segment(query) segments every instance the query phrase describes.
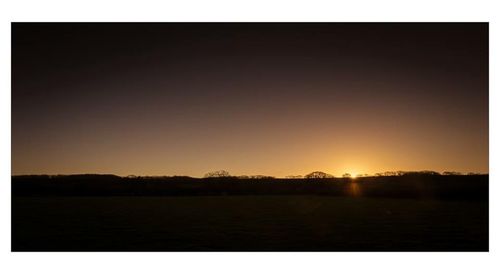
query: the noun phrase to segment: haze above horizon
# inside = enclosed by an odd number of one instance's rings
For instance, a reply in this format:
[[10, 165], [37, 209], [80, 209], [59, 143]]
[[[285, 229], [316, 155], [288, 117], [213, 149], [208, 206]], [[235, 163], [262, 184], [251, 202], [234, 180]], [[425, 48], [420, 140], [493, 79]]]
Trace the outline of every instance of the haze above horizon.
[[280, 177], [305, 174], [317, 169], [340, 177], [343, 173], [372, 174], [387, 170], [425, 170], [488, 173], [488, 24], [475, 23], [433, 24], [113, 24], [46, 24], [12, 23], [12, 174], [73, 174], [90, 173], [151, 175], [172, 174], [200, 177], [209, 171], [225, 169], [234, 174], [260, 174]]

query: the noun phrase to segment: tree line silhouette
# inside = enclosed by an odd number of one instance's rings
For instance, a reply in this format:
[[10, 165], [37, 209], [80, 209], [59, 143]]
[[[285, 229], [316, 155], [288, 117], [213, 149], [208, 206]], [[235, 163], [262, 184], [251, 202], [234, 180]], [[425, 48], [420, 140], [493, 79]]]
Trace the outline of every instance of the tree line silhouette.
[[[388, 171], [380, 173], [376, 173], [373, 175], [365, 174], [355, 174], [345, 173], [341, 176], [344, 178], [349, 178], [354, 176], [357, 177], [369, 177], [373, 176], [378, 177], [400, 176], [417, 175], [442, 175], [447, 176], [452, 175], [456, 176], [461, 175], [480, 175], [480, 173], [474, 173], [472, 172], [463, 174], [459, 172], [453, 171], [445, 171], [441, 173], [434, 171], [426, 170], [421, 171]], [[265, 175], [246, 175], [232, 176], [228, 171], [224, 170], [218, 170], [216, 171], [209, 172], [204, 175], [204, 178], [225, 178], [230, 177], [242, 179], [259, 179], [274, 178], [276, 177]], [[315, 179], [336, 178], [335, 176], [325, 172], [319, 171], [314, 171], [305, 175], [289, 175], [284, 177], [287, 179]]]
[[477, 174], [459, 175], [455, 173], [439, 173], [430, 171], [410, 172], [397, 172], [385, 173], [375, 176], [362, 176], [354, 178], [344, 175], [341, 179], [320, 171], [315, 171], [303, 176], [297, 177], [277, 178], [262, 175], [242, 176], [231, 176], [229, 172], [223, 170], [208, 173], [202, 178], [196, 178], [185, 176], [131, 176], [122, 177], [114, 175], [85, 174], [81, 175], [36, 175], [12, 176], [12, 196], [154, 196], [219, 195], [315, 195], [398, 198], [441, 199], [475, 200], [488, 201], [489, 176]]

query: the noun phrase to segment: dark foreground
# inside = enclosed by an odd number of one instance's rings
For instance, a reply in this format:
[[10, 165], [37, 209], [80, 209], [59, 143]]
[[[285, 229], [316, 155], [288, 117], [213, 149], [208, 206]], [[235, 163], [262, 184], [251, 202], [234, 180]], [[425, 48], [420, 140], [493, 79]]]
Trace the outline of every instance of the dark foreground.
[[17, 251], [488, 251], [488, 204], [483, 202], [371, 198], [301, 196], [205, 196], [201, 197], [14, 197], [13, 202], [12, 250]]
[[125, 178], [114, 176], [79, 175], [75, 176], [32, 176], [12, 177], [12, 251], [19, 251], [488, 251], [488, 176], [434, 176], [422, 175], [349, 179], [304, 179], [292, 180], [276, 179], [242, 180], [234, 178], [204, 179], [170, 177], [166, 178]]

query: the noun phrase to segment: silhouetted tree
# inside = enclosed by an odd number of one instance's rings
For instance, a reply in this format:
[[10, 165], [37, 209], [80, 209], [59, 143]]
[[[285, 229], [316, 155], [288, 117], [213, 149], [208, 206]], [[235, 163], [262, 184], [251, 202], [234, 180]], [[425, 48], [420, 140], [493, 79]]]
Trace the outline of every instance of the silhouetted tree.
[[419, 172], [420, 174], [429, 175], [442, 175], [438, 172], [429, 170], [424, 170]]
[[470, 172], [466, 174], [470, 176], [475, 175], [482, 175], [480, 173]]
[[272, 179], [275, 177], [264, 175], [250, 175], [252, 176], [248, 176], [252, 179]]
[[407, 171], [402, 174], [402, 175], [406, 176], [417, 175], [440, 175], [440, 173], [435, 171], [425, 170], [421, 171]]
[[231, 176], [228, 171], [223, 170], [220, 170], [216, 171], [210, 172], [204, 175], [205, 178], [218, 178], [229, 177]]
[[446, 171], [441, 174], [445, 175], [463, 175], [459, 172], [451, 171]]
[[342, 177], [347, 178], [348, 178], [352, 177], [350, 173], [344, 173], [342, 176]]
[[385, 171], [387, 172], [383, 172], [383, 176], [398, 176], [398, 172], [390, 171]]
[[314, 171], [304, 176], [304, 178], [311, 179], [319, 179], [330, 178], [334, 178], [334, 176], [330, 174], [328, 174], [324, 172], [318, 171]]

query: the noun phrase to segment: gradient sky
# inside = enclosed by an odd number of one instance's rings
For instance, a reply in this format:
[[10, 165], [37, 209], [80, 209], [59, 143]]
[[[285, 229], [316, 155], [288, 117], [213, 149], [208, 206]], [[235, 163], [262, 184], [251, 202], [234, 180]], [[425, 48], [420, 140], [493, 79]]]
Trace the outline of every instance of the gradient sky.
[[31, 174], [113, 173], [119, 175], [178, 175], [201, 176], [209, 171], [224, 169], [235, 175], [260, 174], [279, 176], [305, 174], [318, 169], [338, 176], [344, 173], [372, 173], [391, 170], [422, 170], [475, 172], [488, 173], [488, 24], [37, 24], [13, 23], [12, 31], [12, 174]]

